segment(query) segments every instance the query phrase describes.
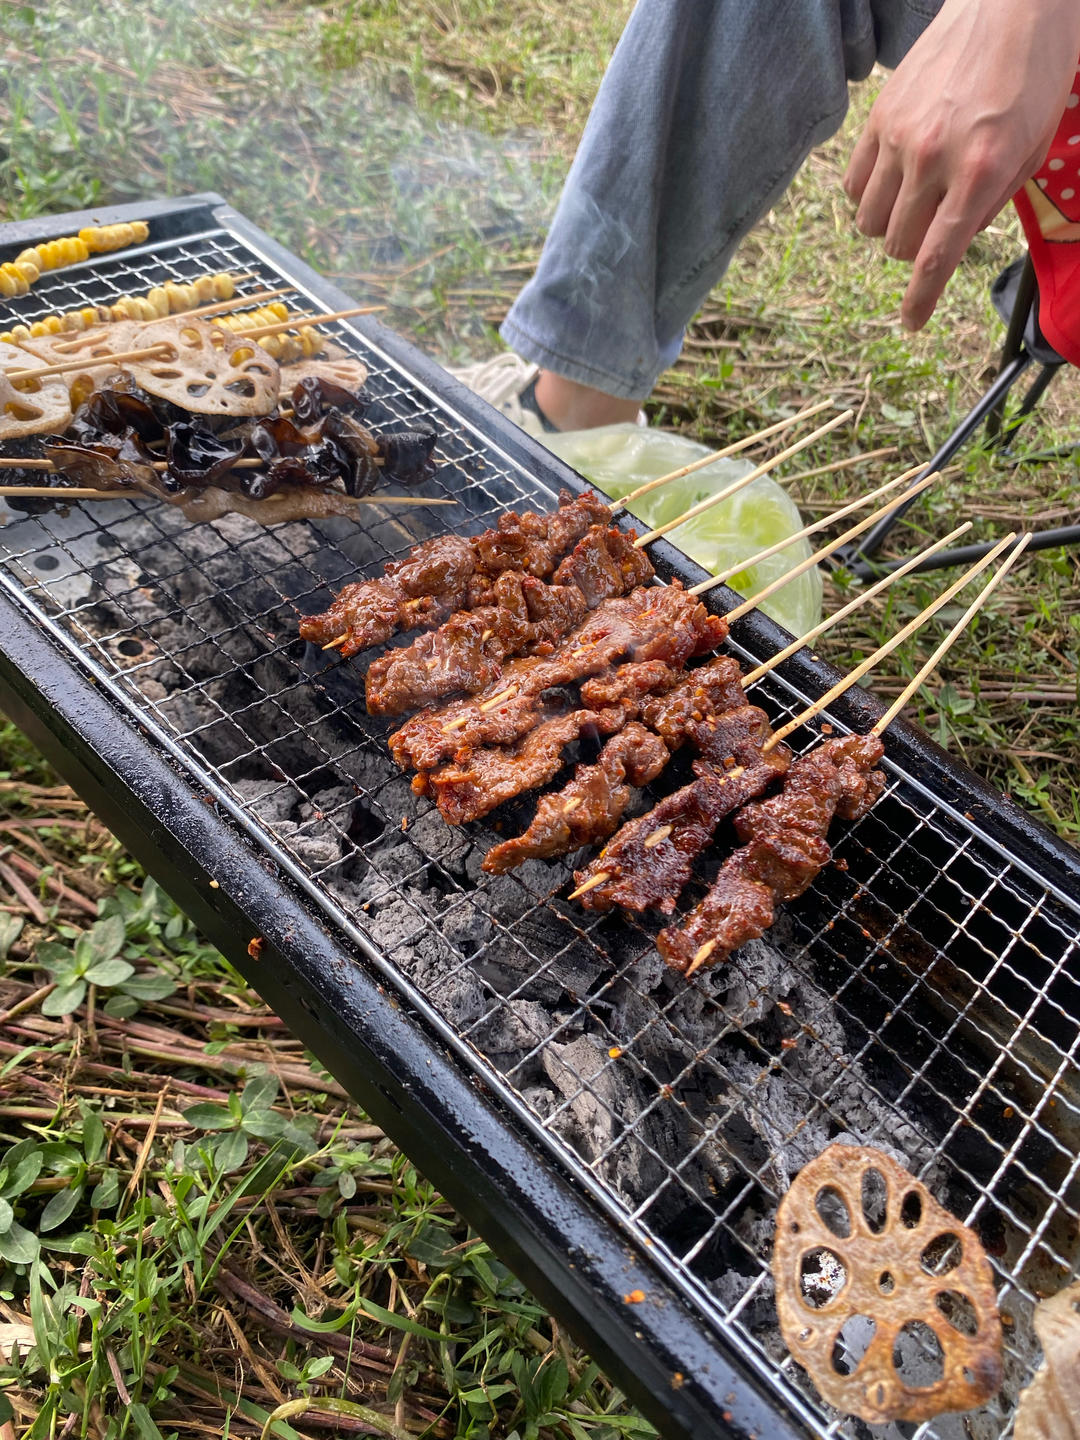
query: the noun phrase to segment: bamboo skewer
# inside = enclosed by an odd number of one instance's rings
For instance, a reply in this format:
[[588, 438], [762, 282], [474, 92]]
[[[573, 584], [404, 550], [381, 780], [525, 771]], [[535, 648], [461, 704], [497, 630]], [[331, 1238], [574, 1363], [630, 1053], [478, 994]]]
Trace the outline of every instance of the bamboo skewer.
[[707, 510], [744, 488], [760, 477], [854, 417], [854, 410], [848, 409], [794, 444], [760, 465], [743, 477], [692, 507], [682, 515], [656, 528], [637, 538], [634, 543], [636, 548], [640, 548]]
[[879, 737], [917, 691], [927, 678], [937, 667], [944, 656], [1017, 562], [1033, 537], [1031, 532], [1025, 532], [1006, 559], [951, 630], [885, 713], [874, 725], [869, 733]]
[[[40, 367], [6, 371], [6, 377], [12, 384], [100, 367], [105, 364], [120, 363], [152, 358], [171, 347], [164, 343], [158, 345], [95, 357], [90, 356]], [[308, 328], [385, 310], [386, 306], [366, 306], [312, 315], [302, 315], [272, 324], [231, 332], [237, 339], [256, 340], [299, 328]], [[182, 313], [174, 318], [181, 322], [187, 317]]]
[[711, 453], [668, 474], [643, 484], [621, 499], [612, 503], [610, 508], [613, 515], [636, 499], [654, 490], [718, 461], [740, 452], [801, 421], [817, 414], [829, 407], [832, 401], [826, 400], [805, 408], [799, 412], [724, 448]]
[[745, 690], [757, 680], [770, 672], [786, 659], [809, 644], [827, 630], [844, 619], [865, 603], [874, 598], [895, 579], [909, 573], [926, 558], [944, 548], [972, 528], [972, 521], [966, 521], [944, 537], [914, 556], [901, 567], [885, 575], [869, 588], [861, 591], [843, 607], [825, 618], [816, 626], [750, 671], [743, 678], [742, 685]]
[[[908, 481], [925, 467], [918, 466], [885, 483], [828, 515], [806, 525], [788, 537], [771, 545], [691, 588], [688, 593], [695, 595], [704, 593], [729, 579], [741, 571], [752, 567], [843, 518]], [[825, 558], [845, 541], [838, 539], [781, 577], [784, 581], [795, 578], [813, 563]], [[938, 478], [938, 472], [932, 472], [910, 490], [912, 494], [919, 493]], [[862, 523], [851, 532], [856, 535], [868, 527], [867, 523]], [[894, 501], [883, 510], [896, 506]], [[779, 588], [779, 582], [773, 582], [774, 588]], [[880, 509], [875, 515], [883, 513]]]
[[[62, 502], [71, 499], [97, 499], [101, 500], [159, 498], [148, 491], [132, 488], [108, 490], [92, 487], [15, 485], [0, 487], [0, 499], [11, 497], [31, 497], [48, 498]], [[372, 495], [364, 496], [343, 496], [334, 492], [339, 499], [356, 506], [379, 504], [401, 507], [420, 506], [442, 506], [460, 503], [452, 498], [437, 498], [421, 496]], [[278, 498], [287, 498], [289, 492], [279, 492], [258, 503], [271, 507]]]
[[959, 591], [991, 565], [1004, 550], [1016, 540], [1016, 532], [1010, 532], [983, 557], [947, 588], [919, 614], [819, 698], [774, 733], [762, 748], [767, 753], [794, 731], [827, 708], [836, 699], [847, 691], [875, 665], [924, 624]]
[[[895, 505], [895, 500], [890, 500], [802, 561], [791, 570], [771, 581], [750, 600], [745, 600], [724, 616], [730, 624], [802, 574], [818, 565], [842, 546], [863, 533]], [[909, 472], [864, 498], [864, 503], [894, 488], [911, 477]], [[934, 471], [910, 489], [913, 495], [928, 487], [939, 475]], [[829, 517], [815, 528], [830, 523], [854, 507], [848, 506]], [[758, 555], [746, 563], [752, 565], [763, 557]], [[799, 535], [810, 533], [811, 526]]]

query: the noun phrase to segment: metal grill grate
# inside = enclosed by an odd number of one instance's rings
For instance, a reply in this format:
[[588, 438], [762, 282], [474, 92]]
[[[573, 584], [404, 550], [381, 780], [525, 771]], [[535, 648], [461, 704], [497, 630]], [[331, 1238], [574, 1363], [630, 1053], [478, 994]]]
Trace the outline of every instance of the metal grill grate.
[[[537, 1146], [559, 1159], [618, 1224], [647, 1247], [713, 1329], [819, 1433], [855, 1437], [863, 1428], [825, 1411], [778, 1337], [768, 1267], [775, 1205], [797, 1169], [837, 1135], [891, 1149], [962, 1220], [976, 1226], [993, 1258], [1006, 1325], [1006, 1378], [1001, 1396], [972, 1418], [944, 1417], [917, 1434], [990, 1440], [1007, 1432], [1016, 1395], [1037, 1357], [1030, 1308], [1077, 1273], [1080, 1214], [1080, 904], [1030, 871], [891, 760], [887, 795], [836, 843], [837, 864], [783, 918], [774, 935], [688, 987], [657, 960], [650, 926], [587, 915], [565, 899], [570, 866], [534, 863], [494, 880], [478, 869], [494, 833], [483, 825], [451, 831], [388, 760], [385, 724], [359, 712], [360, 670], [315, 659], [295, 636], [296, 612], [446, 526], [476, 533], [508, 507], [550, 506], [553, 496], [513, 459], [348, 326], [337, 337], [370, 366], [373, 424], [431, 419], [441, 432], [435, 488], [461, 501], [458, 509], [390, 512], [264, 529], [238, 518], [192, 528], [178, 513], [146, 501], [83, 502], [64, 513], [35, 501], [7, 513], [0, 537], [3, 582], [185, 766], [191, 784], [209, 791], [257, 833], [334, 923], [373, 946], [383, 977], [431, 1019]], [[252, 272], [247, 289], [280, 282], [283, 272], [238, 235], [218, 228], [48, 276], [14, 309], [22, 319], [222, 268]], [[795, 712], [806, 697], [771, 676], [751, 696], [778, 718]]]

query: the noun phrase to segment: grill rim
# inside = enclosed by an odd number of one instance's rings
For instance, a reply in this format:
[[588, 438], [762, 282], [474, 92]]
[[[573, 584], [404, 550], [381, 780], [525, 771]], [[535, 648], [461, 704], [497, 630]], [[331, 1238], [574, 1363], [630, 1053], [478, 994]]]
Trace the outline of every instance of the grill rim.
[[[598, 1282], [606, 1308], [597, 1315], [596, 1294], [582, 1288], [566, 1271], [566, 1233], [562, 1233], [554, 1246], [540, 1244], [541, 1258], [530, 1258], [527, 1245], [516, 1266], [556, 1312], [569, 1304], [570, 1329], [585, 1333], [585, 1344], [602, 1357], [630, 1393], [663, 1425], [666, 1433], [682, 1433], [680, 1415], [690, 1401], [698, 1434], [703, 1414], [715, 1433], [738, 1435], [760, 1429], [760, 1415], [743, 1427], [729, 1394], [744, 1399], [735, 1383], [748, 1384], [764, 1408], [770, 1433], [780, 1435], [781, 1407], [803, 1435], [820, 1430], [818, 1418], [803, 1411], [796, 1390], [785, 1391], [770, 1371], [761, 1381], [753, 1372], [752, 1360], [724, 1335], [702, 1334], [701, 1320], [690, 1316], [691, 1353], [700, 1353], [706, 1340], [704, 1367], [695, 1365], [682, 1391], [671, 1390], [671, 1371], [643, 1380], [640, 1370], [643, 1354], [651, 1360], [670, 1350], [672, 1304], [683, 1310], [694, 1289], [692, 1278], [680, 1276], [674, 1286], [661, 1277], [656, 1254], [648, 1255], [629, 1233], [615, 1243], [625, 1270], [627, 1249], [650, 1272], [652, 1288], [607, 1274]], [[1080, 857], [1033, 819], [912, 727], [899, 724], [889, 734], [890, 760], [929, 800], [959, 826], [993, 847], [1042, 887], [1055, 892], [1074, 911], [1080, 901]], [[350, 325], [416, 384], [490, 446], [529, 471], [533, 480], [553, 496], [563, 486], [579, 493], [586, 486], [579, 476], [450, 378], [438, 366], [373, 319]], [[313, 297], [336, 309], [352, 303], [350, 296], [328, 283], [212, 193], [182, 202], [181, 212], [186, 228], [167, 240], [199, 235], [209, 217], [216, 228], [240, 237], [255, 253]], [[141, 771], [151, 759], [165, 766], [159, 797], [170, 811], [177, 811], [176, 780], [189, 781], [183, 799], [196, 802], [186, 809], [185, 825], [206, 820], [206, 810], [190, 792], [191, 780], [212, 780], [199, 772], [198, 762], [166, 739], [166, 751], [176, 751], [171, 762], [132, 700], [101, 670], [111, 703], [113, 726], [118, 712], [139, 726], [145, 755], [142, 767], [137, 761], [120, 769], [132, 798], [136, 797]], [[14, 581], [3, 577], [9, 596], [0, 595], [0, 652], [6, 651], [9, 634], [17, 648], [41, 638], [51, 650], [54, 665], [60, 640], [86, 689], [83, 699], [101, 701], [104, 697], [85, 676], [99, 668], [80, 653], [77, 644], [47, 617], [35, 620], [33, 607]], [[533, 1167], [539, 1162], [552, 1173], [552, 1186], [546, 1197], [547, 1207], [535, 1213], [523, 1235], [532, 1242], [537, 1219], [547, 1220], [572, 1200], [585, 1204], [585, 1198], [575, 1193], [574, 1175], [548, 1149], [538, 1150], [507, 1129], [505, 1096], [499, 1108], [486, 1101], [476, 1107], [467, 1134], [493, 1126], [504, 1143], [519, 1146]], [[778, 671], [786, 687], [809, 699], [822, 694], [841, 673], [799, 652]], [[766, 617], [751, 613], [736, 627], [735, 644], [747, 656], [760, 659], [775, 652], [790, 637]], [[239, 832], [254, 861], [274, 848], [258, 823], [229, 804], [232, 825], [219, 820], [228, 839], [216, 843], [236, 846]], [[852, 730], [865, 729], [885, 708], [865, 692], [855, 691], [831, 708], [830, 715]], [[661, 577], [682, 579], [689, 585], [706, 574], [666, 541], [654, 545], [650, 551]], [[600, 1254], [610, 1248], [620, 1223], [592, 1194], [584, 1212], [589, 1217], [590, 1253]], [[105, 214], [121, 219], [147, 215], [150, 206], [135, 205], [87, 215], [53, 216], [48, 229], [57, 235]], [[467, 1042], [451, 1035], [451, 1050], [458, 1053], [454, 1072], [472, 1099], [476, 1077]], [[299, 956], [284, 962], [289, 952], [287, 930], [266, 924], [252, 927], [274, 944], [287, 968], [306, 973]], [[284, 987], [285, 1001], [274, 1005], [302, 1035], [311, 1022], [301, 1002]], [[467, 1214], [479, 1204], [469, 1185], [451, 1175], [443, 1190]], [[708, 1409], [698, 1411], [690, 1395], [699, 1374], [718, 1375], [722, 1369], [725, 1379], [707, 1386]], [[100, 749], [108, 733], [102, 725], [91, 738], [81, 733], [78, 711], [65, 719], [72, 736]], [[649, 1306], [635, 1306], [629, 1319], [621, 1296], [634, 1287], [647, 1290]], [[177, 877], [165, 888], [190, 893], [190, 873], [159, 856]], [[63, 745], [57, 753], [55, 737], [45, 747], [61, 771], [75, 763]], [[266, 979], [265, 962], [254, 973], [243, 955], [236, 960], [257, 990]], [[718, 587], [711, 605], [720, 612], [738, 602], [732, 591]], [[334, 968], [356, 963], [357, 955], [339, 944], [332, 951]], [[499, 1215], [485, 1208], [477, 1227], [488, 1232], [502, 1228]], [[7, 665], [0, 665], [0, 700], [17, 687]], [[645, 1323], [658, 1287], [664, 1295], [657, 1324]], [[300, 874], [301, 885], [326, 914], [332, 908]], [[154, 847], [153, 811], [139, 833], [143, 844]], [[402, 1145], [413, 1154], [427, 1153], [429, 1142], [422, 1136]], [[404, 1086], [392, 1063], [383, 1073], [400, 1096]], [[21, 702], [36, 725], [45, 725], [33, 708], [33, 696], [23, 696]], [[361, 935], [356, 947], [385, 961], [373, 944]], [[509, 1202], [505, 1187], [509, 1177], [504, 1173], [497, 1177], [505, 1188], [495, 1191], [499, 1206]], [[229, 942], [220, 946], [232, 958], [236, 931], [225, 930]], [[40, 701], [49, 689], [47, 664], [37, 692]], [[295, 913], [310, 927], [313, 914], [300, 903]], [[430, 1089], [431, 1073], [426, 1060], [418, 1078]], [[390, 1115], [386, 1127], [391, 1136], [403, 1122]], [[374, 1106], [380, 1110], [397, 1102], [385, 1094]], [[378, 982], [361, 960], [360, 969], [379, 991]], [[426, 1167], [430, 1172], [442, 1164], [434, 1152]], [[286, 870], [295, 881], [299, 872], [286, 856]], [[313, 996], [320, 993], [316, 975], [308, 978]], [[168, 216], [171, 202], [159, 202], [158, 214]], [[44, 238], [40, 225], [28, 232], [29, 238]], [[12, 611], [12, 630], [3, 622], [5, 609]], [[92, 785], [92, 768], [78, 772]], [[730, 1427], [721, 1417], [726, 1410], [735, 1417]], [[516, 1189], [518, 1201], [526, 1201], [524, 1185]], [[686, 1352], [676, 1353], [676, 1362], [686, 1366]], [[45, 702], [55, 711], [60, 693]], [[416, 1020], [430, 1030], [432, 1025], [418, 1013]], [[550, 1266], [554, 1258], [559, 1277], [553, 1280]], [[205, 904], [205, 897], [195, 892], [197, 908]], [[402, 989], [412, 991], [411, 983], [402, 976]], [[0, 240], [8, 238], [9, 227], [2, 227]], [[481, 1179], [491, 1180], [487, 1170], [480, 1169]], [[192, 856], [188, 841], [178, 840]], [[505, 1241], [518, 1253], [517, 1242]], [[225, 877], [215, 876], [224, 889]], [[359, 1037], [351, 1031], [353, 1047]], [[245, 889], [251, 872], [245, 870]], [[554, 1299], [546, 1293], [554, 1285]], [[141, 249], [153, 251], [153, 242]], [[212, 857], [222, 852], [204, 851]], [[239, 915], [252, 913], [248, 906]]]

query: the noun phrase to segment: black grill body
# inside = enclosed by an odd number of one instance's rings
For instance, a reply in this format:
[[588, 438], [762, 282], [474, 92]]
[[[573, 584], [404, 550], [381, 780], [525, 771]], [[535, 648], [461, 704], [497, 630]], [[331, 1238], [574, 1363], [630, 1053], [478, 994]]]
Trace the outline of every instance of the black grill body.
[[[331, 328], [370, 367], [373, 426], [430, 421], [440, 432], [433, 492], [461, 503], [272, 528], [234, 519], [198, 526], [146, 499], [12, 510], [0, 530], [0, 703], [274, 1008], [670, 1436], [858, 1436], [861, 1427], [825, 1409], [778, 1337], [768, 1265], [775, 1205], [798, 1167], [836, 1136], [891, 1149], [988, 1245], [1008, 1326], [1003, 1393], [970, 1420], [942, 1416], [919, 1434], [998, 1440], [1037, 1358], [1031, 1307], [1077, 1273], [1080, 1208], [1080, 865], [1076, 853], [908, 726], [889, 727], [886, 796], [859, 824], [837, 828], [836, 860], [769, 937], [688, 987], [656, 960], [653, 926], [587, 915], [566, 898], [570, 864], [533, 865], [494, 881], [478, 865], [495, 832], [485, 824], [451, 832], [388, 758], [387, 725], [363, 714], [360, 668], [331, 663], [296, 640], [296, 613], [321, 608], [329, 591], [448, 527], [476, 533], [509, 508], [551, 508], [559, 488], [582, 489], [580, 478], [372, 318]], [[24, 319], [223, 268], [250, 273], [249, 290], [292, 282], [314, 312], [353, 303], [212, 195], [2, 228], [0, 259], [39, 239], [138, 215], [152, 226], [148, 244], [44, 277], [7, 315]], [[829, 688], [837, 673], [801, 651], [752, 690], [752, 699], [780, 721]], [[789, 638], [764, 617], [750, 614], [734, 626], [731, 649], [749, 664], [771, 655]], [[858, 689], [829, 710], [833, 730], [865, 730], [882, 710]], [[695, 583], [704, 573], [665, 541], [651, 551], [661, 577]], [[722, 588], [710, 602], [728, 609], [736, 600]]]

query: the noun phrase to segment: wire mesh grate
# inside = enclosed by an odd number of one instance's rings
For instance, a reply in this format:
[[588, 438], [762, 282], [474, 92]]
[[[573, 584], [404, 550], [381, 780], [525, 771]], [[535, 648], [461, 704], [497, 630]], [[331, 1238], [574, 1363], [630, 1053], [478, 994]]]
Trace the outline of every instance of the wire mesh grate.
[[[264, 528], [237, 517], [191, 527], [178, 512], [142, 499], [84, 502], [64, 511], [37, 501], [13, 502], [0, 533], [3, 583], [89, 664], [131, 715], [156, 728], [188, 763], [192, 785], [208, 787], [293, 866], [328, 915], [366, 935], [388, 980], [443, 1018], [462, 1056], [508, 1104], [516, 1120], [666, 1265], [702, 1317], [827, 1435], [857, 1436], [861, 1427], [823, 1408], [778, 1336], [769, 1268], [775, 1205], [798, 1169], [837, 1136], [884, 1147], [908, 1165], [962, 1221], [976, 1225], [994, 1265], [1007, 1327], [1003, 1393], [973, 1417], [943, 1417], [917, 1432], [943, 1440], [1002, 1437], [1037, 1354], [1030, 1309], [1077, 1273], [1080, 1214], [1080, 907], [1016, 864], [975, 827], [891, 764], [887, 792], [869, 816], [841, 831], [832, 865], [773, 931], [691, 986], [669, 974], [656, 955], [652, 925], [588, 915], [566, 899], [570, 865], [533, 862], [504, 877], [483, 876], [479, 865], [495, 834], [488, 824], [451, 830], [388, 759], [385, 725], [359, 709], [360, 670], [316, 657], [296, 638], [296, 611], [317, 609], [329, 590], [447, 527], [475, 534], [509, 507], [550, 507], [553, 497], [531, 476], [346, 326], [337, 328], [339, 340], [369, 365], [374, 425], [430, 418], [440, 431], [436, 487], [461, 502], [455, 510], [419, 509]], [[248, 290], [289, 279], [238, 236], [220, 229], [48, 276], [12, 308], [20, 320], [224, 268], [249, 272]], [[755, 686], [751, 697], [779, 719], [796, 712], [803, 699], [772, 676]], [[511, 805], [502, 812], [507, 833], [528, 811]], [[681, 781], [676, 761], [663, 788]]]

